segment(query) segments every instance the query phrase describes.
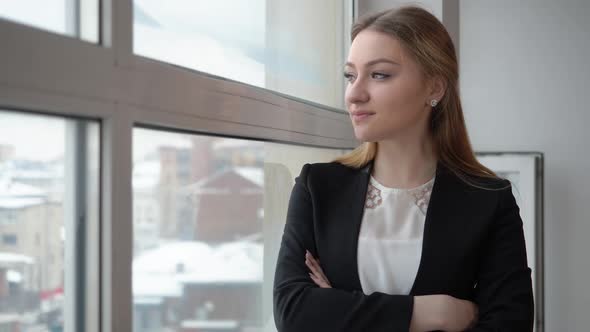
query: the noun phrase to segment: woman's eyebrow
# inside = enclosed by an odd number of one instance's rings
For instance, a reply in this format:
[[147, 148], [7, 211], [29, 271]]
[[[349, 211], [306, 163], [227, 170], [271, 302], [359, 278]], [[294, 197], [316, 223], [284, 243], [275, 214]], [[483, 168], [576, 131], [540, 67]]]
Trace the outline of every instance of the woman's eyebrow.
[[[374, 65], [378, 63], [389, 63], [395, 65], [400, 65], [400, 64], [392, 60], [385, 58], [377, 58], [379, 59], [372, 60], [366, 63], [364, 67], [368, 67]], [[349, 66], [354, 68], [356, 66], [351, 62], [347, 62], [346, 61], [345, 66]]]

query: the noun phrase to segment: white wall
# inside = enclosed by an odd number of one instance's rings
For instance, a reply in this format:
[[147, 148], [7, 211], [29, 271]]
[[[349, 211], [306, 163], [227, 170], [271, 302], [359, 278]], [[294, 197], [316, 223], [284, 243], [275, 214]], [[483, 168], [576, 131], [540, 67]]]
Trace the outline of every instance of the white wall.
[[590, 324], [590, 242], [587, 238], [590, 233], [588, 199], [590, 195], [590, 181], [586, 173], [590, 166], [590, 157], [585, 153], [590, 136], [587, 127], [590, 122], [590, 112], [587, 106], [590, 101], [590, 38], [590, 2], [581, 0], [561, 2], [544, 0], [506, 1], [490, 1], [470, 0], [460, 2], [460, 55], [462, 100], [470, 137], [476, 150], [539, 151], [545, 153], [545, 331], [589, 331]]

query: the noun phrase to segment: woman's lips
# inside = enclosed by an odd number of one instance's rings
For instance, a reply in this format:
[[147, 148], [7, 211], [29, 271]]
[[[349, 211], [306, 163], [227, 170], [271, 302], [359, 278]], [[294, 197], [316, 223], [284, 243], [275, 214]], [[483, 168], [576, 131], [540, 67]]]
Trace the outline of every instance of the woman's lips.
[[356, 112], [351, 114], [353, 121], [358, 122], [365, 120], [371, 116], [375, 114], [374, 113], [366, 112]]

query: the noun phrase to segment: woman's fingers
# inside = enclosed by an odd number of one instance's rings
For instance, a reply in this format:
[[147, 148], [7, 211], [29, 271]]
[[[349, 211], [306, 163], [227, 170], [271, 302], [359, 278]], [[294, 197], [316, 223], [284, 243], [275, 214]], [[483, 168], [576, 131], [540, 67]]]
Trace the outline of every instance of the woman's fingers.
[[323, 288], [331, 288], [331, 285], [324, 279], [312, 273], [309, 273], [310, 278], [320, 287]]
[[328, 279], [323, 272], [319, 264], [311, 254], [307, 250], [306, 255], [306, 265], [313, 272], [309, 274], [313, 281], [319, 286], [323, 288], [331, 288], [331, 286]]
[[306, 260], [306, 264], [311, 271], [318, 276], [323, 278], [324, 277], [316, 263], [311, 257], [307, 257]]
[[320, 275], [321, 276], [325, 279], [327, 280], [327, 278], [322, 269], [319, 263], [319, 260], [316, 260], [313, 256], [309, 251], [307, 251], [306, 256], [307, 259], [309, 259], [310, 263]]
[[317, 276], [323, 278], [323, 274], [321, 273], [313, 260], [313, 258], [308, 255], [310, 254], [306, 255], [306, 259], [305, 261], [308, 268]]
[[322, 279], [316, 276], [312, 273], [309, 273], [310, 277], [319, 287], [324, 288], [330, 288], [331, 286], [326, 282]]
[[307, 252], [306, 257], [306, 262], [310, 261], [307, 264], [317, 276], [321, 277], [325, 280], [328, 281], [328, 279], [318, 262], [315, 259], [311, 253]]

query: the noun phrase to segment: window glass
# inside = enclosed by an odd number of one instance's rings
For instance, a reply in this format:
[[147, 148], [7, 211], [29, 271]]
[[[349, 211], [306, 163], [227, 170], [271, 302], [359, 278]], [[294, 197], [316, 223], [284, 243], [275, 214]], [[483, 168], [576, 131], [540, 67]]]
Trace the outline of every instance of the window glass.
[[133, 135], [133, 220], [134, 230], [133, 277], [134, 332], [173, 330], [186, 331], [209, 331], [216, 327], [220, 331], [271, 331], [274, 327], [271, 304], [274, 267], [284, 225], [288, 200], [296, 176], [305, 162], [328, 161], [344, 151], [303, 147], [230, 138], [185, 134], [148, 129], [136, 128]]
[[98, 22], [99, 4], [99, 0], [2, 0], [0, 3], [0, 18], [22, 23], [53, 32], [80, 38], [90, 42], [98, 43], [98, 30], [99, 26]]
[[222, 0], [218, 1], [172, 0], [164, 2], [157, 0], [134, 0], [134, 53], [151, 58], [276, 91], [333, 107], [341, 107], [343, 84], [342, 74], [345, 39], [345, 11], [346, 1], [334, 0], [315, 1], [311, 0], [290, 1], [286, 0]]
[[67, 119], [0, 110], [0, 331], [79, 331], [78, 324], [83, 324], [82, 312], [85, 307], [85, 294], [75, 294], [76, 285], [84, 286], [90, 294], [94, 285], [85, 285], [86, 264], [98, 266], [98, 261], [89, 259], [92, 249], [89, 244], [98, 242], [87, 238], [84, 230], [98, 222], [98, 150], [99, 124], [93, 121]]

